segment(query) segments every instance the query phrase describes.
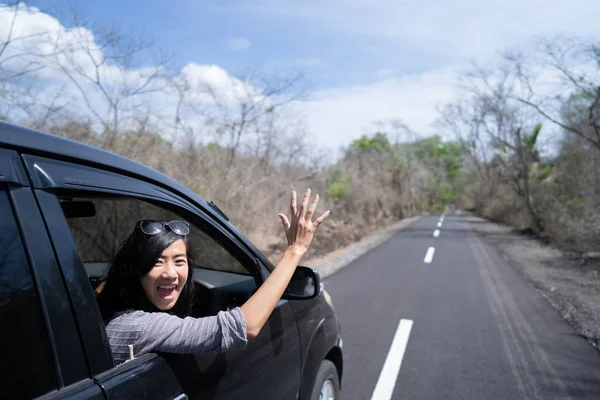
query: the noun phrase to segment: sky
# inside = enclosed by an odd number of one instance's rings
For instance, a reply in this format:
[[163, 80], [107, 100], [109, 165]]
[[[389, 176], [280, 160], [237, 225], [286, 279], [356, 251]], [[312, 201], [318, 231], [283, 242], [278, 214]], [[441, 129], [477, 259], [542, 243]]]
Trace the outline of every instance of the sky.
[[[235, 0], [203, 1], [181, 0], [160, 1], [156, 0], [105, 0], [91, 2], [75, 1], [83, 25], [93, 32], [96, 26], [115, 24], [126, 31], [152, 39], [157, 46], [173, 54], [176, 69], [191, 64], [218, 67], [233, 76], [257, 69], [273, 72], [303, 71], [309, 89], [307, 97], [297, 106], [316, 145], [332, 149], [345, 146], [373, 128], [373, 121], [399, 119], [421, 135], [437, 133], [432, 125], [437, 116], [436, 108], [456, 95], [456, 76], [473, 62], [492, 62], [502, 50], [527, 44], [533, 36], [575, 35], [593, 39], [600, 39], [600, 24], [596, 23], [600, 10], [600, 2], [596, 0], [518, 0], [492, 1], [458, 0], [451, 1], [435, 0], [408, 1], [398, 0], [305, 0], [301, 1], [265, 0], [241, 1]], [[67, 28], [73, 27], [70, 18], [63, 18], [68, 0], [40, 0], [31, 3]]]

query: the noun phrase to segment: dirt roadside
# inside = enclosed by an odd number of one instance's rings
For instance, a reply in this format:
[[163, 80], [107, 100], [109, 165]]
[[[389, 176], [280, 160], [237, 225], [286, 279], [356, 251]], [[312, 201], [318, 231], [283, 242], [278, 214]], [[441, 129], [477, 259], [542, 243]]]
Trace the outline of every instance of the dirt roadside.
[[600, 350], [600, 262], [596, 260], [583, 260], [579, 257], [571, 256], [552, 246], [543, 243], [535, 237], [524, 235], [511, 227], [491, 222], [485, 219], [466, 214], [463, 218], [476, 232], [501, 251], [506, 260], [521, 272], [526, 279], [531, 282], [558, 312], [583, 336], [597, 349]]

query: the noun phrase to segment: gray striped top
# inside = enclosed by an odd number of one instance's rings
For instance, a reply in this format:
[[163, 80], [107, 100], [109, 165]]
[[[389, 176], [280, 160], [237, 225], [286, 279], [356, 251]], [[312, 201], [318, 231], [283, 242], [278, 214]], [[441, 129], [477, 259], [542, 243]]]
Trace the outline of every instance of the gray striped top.
[[119, 364], [129, 359], [129, 350], [128, 345], [133, 345], [134, 356], [139, 356], [149, 352], [186, 353], [221, 352], [234, 348], [244, 348], [247, 344], [247, 334], [245, 320], [239, 306], [229, 311], [221, 311], [217, 315], [203, 318], [196, 318], [190, 317], [182, 318], [162, 312], [148, 312], [137, 310], [130, 310], [120, 313], [107, 324], [106, 331], [115, 362]]

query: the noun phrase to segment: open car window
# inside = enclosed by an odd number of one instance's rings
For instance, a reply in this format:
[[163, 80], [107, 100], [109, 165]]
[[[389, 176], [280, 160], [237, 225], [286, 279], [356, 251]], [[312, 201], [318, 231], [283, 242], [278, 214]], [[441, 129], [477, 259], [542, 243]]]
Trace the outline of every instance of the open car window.
[[[129, 236], [138, 221], [143, 219], [170, 220], [182, 220], [183, 218], [175, 213], [152, 203], [135, 198], [121, 197], [83, 197], [59, 196], [59, 200], [78, 250], [91, 280], [102, 278], [123, 241]], [[237, 275], [250, 275], [248, 269], [219, 243], [197, 227], [191, 224], [188, 238], [194, 254], [196, 268], [203, 270], [221, 271]]]

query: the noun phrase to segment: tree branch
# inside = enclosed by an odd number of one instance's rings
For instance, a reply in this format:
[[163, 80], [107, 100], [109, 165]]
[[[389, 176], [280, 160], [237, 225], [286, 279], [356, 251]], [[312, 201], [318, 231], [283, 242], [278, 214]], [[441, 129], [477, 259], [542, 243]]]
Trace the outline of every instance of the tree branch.
[[600, 150], [600, 142], [596, 142], [588, 138], [584, 133], [557, 120], [553, 118], [548, 114], [542, 110], [539, 106], [529, 101], [519, 98], [517, 98], [518, 101], [531, 107], [538, 111], [544, 118], [564, 129], [577, 135], [591, 144]]

